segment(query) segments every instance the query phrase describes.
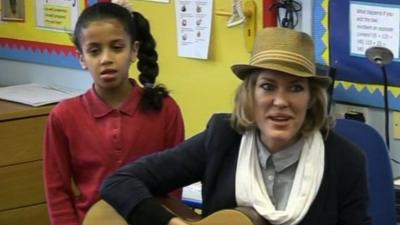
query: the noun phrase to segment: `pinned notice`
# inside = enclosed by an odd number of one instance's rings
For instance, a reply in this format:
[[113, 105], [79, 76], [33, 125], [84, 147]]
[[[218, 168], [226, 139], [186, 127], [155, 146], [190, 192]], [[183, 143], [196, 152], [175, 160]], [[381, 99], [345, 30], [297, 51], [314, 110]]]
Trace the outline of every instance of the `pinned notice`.
[[374, 46], [385, 47], [391, 50], [394, 55], [394, 59], [399, 59], [399, 40], [400, 8], [387, 4], [377, 4], [358, 2], [350, 2], [350, 32], [351, 38], [350, 47], [351, 55], [360, 56], [364, 56], [367, 49]]
[[201, 0], [191, 1], [183, 0], [179, 0], [175, 2], [176, 12], [176, 22], [177, 32], [178, 52], [178, 56], [183, 57], [206, 59], [208, 58], [209, 45], [210, 41], [210, 36], [212, 13], [213, 0]]

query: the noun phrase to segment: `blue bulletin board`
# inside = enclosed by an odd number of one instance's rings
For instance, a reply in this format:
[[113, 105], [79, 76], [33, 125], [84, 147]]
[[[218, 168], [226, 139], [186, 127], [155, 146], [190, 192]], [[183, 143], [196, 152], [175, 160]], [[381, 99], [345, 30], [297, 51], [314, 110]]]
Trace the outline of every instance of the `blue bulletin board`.
[[[336, 69], [336, 81], [334, 87], [333, 98], [335, 101], [346, 102], [376, 107], [383, 107], [383, 78], [381, 68], [377, 65], [369, 62], [364, 53], [367, 47], [377, 45], [384, 46], [399, 40], [398, 33], [385, 42], [380, 36], [383, 32], [369, 32], [375, 29], [379, 30], [381, 26], [383, 31], [389, 27], [394, 27], [399, 30], [400, 19], [397, 17], [400, 11], [400, 2], [397, 0], [359, 0], [355, 1], [345, 0], [316, 0], [314, 8], [313, 34], [316, 45], [316, 52], [317, 62], [329, 65]], [[397, 57], [391, 64], [387, 65], [389, 106], [391, 109], [400, 110], [400, 71], [399, 46], [391, 49]], [[363, 8], [376, 8], [375, 12], [367, 12], [365, 18], [361, 16], [360, 20], [364, 19], [369, 21], [365, 24], [355, 22], [354, 9]], [[391, 16], [372, 16], [370, 19], [368, 14], [375, 14], [384, 11], [397, 12]], [[377, 38], [370, 40], [357, 39], [357, 34], [363, 37], [370, 35]], [[357, 25], [362, 28], [365, 28], [364, 31], [357, 30]], [[383, 18], [386, 21], [376, 21]], [[357, 46], [357, 42], [364, 45]], [[352, 9], [353, 14], [349, 13]]]
[[[331, 59], [330, 57], [331, 65], [337, 69], [337, 79], [358, 82], [376, 84], [382, 84], [382, 72], [378, 66], [369, 62], [368, 59], [363, 56], [352, 55], [350, 48], [351, 47], [350, 40], [350, 19], [349, 14], [351, 1], [342, 0], [340, 1], [331, 1], [330, 6], [330, 12], [340, 12], [340, 16], [331, 15], [330, 26], [330, 35]], [[396, 86], [400, 86], [400, 76], [397, 75], [400, 71], [400, 62], [395, 61], [387, 66], [388, 80], [389, 85]], [[353, 3], [366, 4], [364, 5], [392, 7], [400, 10], [400, 2], [397, 0], [376, 0], [374, 1], [368, 0], [362, 1], [353, 1]], [[400, 21], [389, 21], [386, 23], [396, 23], [398, 27]], [[372, 26], [375, 22], [370, 22]], [[398, 54], [399, 49], [397, 49]]]

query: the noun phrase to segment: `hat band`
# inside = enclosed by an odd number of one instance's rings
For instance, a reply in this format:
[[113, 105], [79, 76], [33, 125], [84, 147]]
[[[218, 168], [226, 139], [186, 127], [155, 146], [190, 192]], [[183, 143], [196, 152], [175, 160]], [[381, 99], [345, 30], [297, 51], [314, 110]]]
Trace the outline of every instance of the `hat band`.
[[291, 52], [278, 50], [270, 50], [266, 51], [261, 51], [251, 57], [250, 63], [251, 65], [255, 65], [259, 64], [264, 61], [275, 60], [285, 61], [288, 62], [298, 64], [304, 67], [310, 71], [312, 73], [316, 72], [315, 71], [315, 65], [307, 58], [299, 54]]

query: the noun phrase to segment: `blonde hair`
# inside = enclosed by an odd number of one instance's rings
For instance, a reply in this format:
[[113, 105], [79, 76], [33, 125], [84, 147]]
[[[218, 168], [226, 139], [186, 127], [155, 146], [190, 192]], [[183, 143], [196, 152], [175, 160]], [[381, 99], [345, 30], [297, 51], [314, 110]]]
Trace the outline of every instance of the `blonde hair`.
[[[240, 133], [244, 133], [246, 131], [257, 127], [255, 121], [254, 96], [257, 79], [260, 73], [260, 70], [255, 70], [245, 77], [243, 81], [236, 91], [234, 102], [234, 108], [231, 117], [231, 126]], [[311, 99], [310, 102], [311, 106], [307, 111], [305, 119], [301, 128], [300, 129], [300, 133], [304, 135], [308, 135], [316, 130], [320, 130], [324, 133], [329, 130], [330, 121], [327, 110], [328, 104], [328, 99], [326, 86], [317, 80], [315, 79], [308, 79]]]

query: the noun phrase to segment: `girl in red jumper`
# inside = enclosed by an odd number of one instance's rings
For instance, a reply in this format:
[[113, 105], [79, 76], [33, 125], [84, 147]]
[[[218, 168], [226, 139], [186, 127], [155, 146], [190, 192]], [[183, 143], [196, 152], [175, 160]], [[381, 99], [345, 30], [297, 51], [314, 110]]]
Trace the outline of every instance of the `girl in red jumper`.
[[[86, 212], [99, 198], [99, 187], [105, 177], [125, 163], [154, 152], [175, 146], [184, 139], [184, 129], [182, 116], [179, 108], [163, 86], [155, 84], [158, 71], [156, 44], [151, 34], [148, 21], [138, 12], [130, 12], [127, 8], [111, 3], [97, 3], [84, 10], [78, 19], [72, 39], [79, 53], [79, 59], [82, 67], [90, 72], [94, 82], [91, 89], [84, 94], [61, 102], [50, 113], [45, 136], [44, 159], [44, 171], [46, 195], [50, 217], [52, 225], [77, 225], [81, 224]], [[138, 78], [141, 86], [133, 79], [129, 77], [129, 69], [131, 64], [137, 60]]]

